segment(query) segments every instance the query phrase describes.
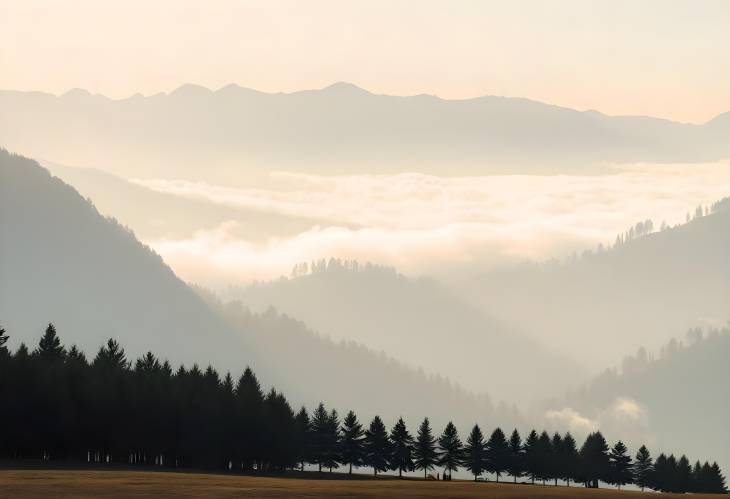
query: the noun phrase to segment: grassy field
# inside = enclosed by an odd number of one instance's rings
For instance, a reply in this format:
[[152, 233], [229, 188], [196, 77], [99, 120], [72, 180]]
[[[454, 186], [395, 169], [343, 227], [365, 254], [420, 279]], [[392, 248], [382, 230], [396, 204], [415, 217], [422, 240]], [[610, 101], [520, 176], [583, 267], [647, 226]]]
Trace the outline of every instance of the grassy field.
[[[483, 483], [464, 481], [441, 482], [410, 479], [405, 480], [387, 479], [363, 479], [359, 480], [267, 477], [148, 471], [44, 470], [0, 470], [0, 497], [4, 499], [27, 498], [132, 498], [199, 497], [232, 498], [251, 497], [266, 498], [301, 497], [319, 498], [387, 497], [408, 498], [533, 498], [587, 497], [603, 498], [682, 497], [677, 495], [629, 492], [606, 489], [590, 490], [580, 487], [562, 487]], [[719, 497], [695, 495], [691, 497]]]

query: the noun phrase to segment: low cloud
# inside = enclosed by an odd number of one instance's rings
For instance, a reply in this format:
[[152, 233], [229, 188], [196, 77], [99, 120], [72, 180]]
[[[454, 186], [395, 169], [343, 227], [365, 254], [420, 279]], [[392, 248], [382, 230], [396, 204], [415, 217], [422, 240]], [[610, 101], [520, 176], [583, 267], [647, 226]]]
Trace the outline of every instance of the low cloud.
[[281, 173], [273, 175], [265, 188], [236, 188], [177, 180], [136, 180], [140, 184], [155, 190], [247, 210], [320, 220], [319, 224], [291, 236], [255, 243], [256, 237], [240, 237], [244, 230], [231, 221], [216, 227], [205, 227], [185, 239], [148, 241], [182, 277], [211, 285], [271, 278], [287, 273], [295, 263], [327, 257], [352, 258], [393, 265], [407, 273], [447, 274], [461, 270], [472, 271], [509, 262], [567, 256], [570, 252], [612, 243], [617, 234], [642, 219], [653, 219], [657, 228], [663, 220], [670, 224], [680, 223], [699, 204], [706, 205], [730, 193], [730, 163], [692, 165], [638, 165], [601, 176], [496, 176], [445, 178], [418, 174], [337, 176], [329, 177]]

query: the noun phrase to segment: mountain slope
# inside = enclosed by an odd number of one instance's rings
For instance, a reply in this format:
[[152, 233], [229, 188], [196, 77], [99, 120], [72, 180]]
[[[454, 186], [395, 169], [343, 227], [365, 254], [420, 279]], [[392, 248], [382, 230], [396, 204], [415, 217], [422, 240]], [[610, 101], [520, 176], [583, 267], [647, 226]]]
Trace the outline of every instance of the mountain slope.
[[726, 465], [730, 462], [730, 430], [727, 424], [730, 419], [730, 393], [727, 389], [727, 381], [730, 377], [730, 329], [712, 330], [703, 337], [701, 330], [694, 330], [686, 343], [672, 340], [662, 348], [662, 354], [655, 359], [650, 358], [642, 348], [636, 356], [626, 358], [621, 372], [610, 370], [598, 376], [582, 389], [569, 396], [563, 403], [589, 418], [596, 418], [617, 399], [630, 400], [640, 409], [640, 417], [618, 421], [618, 430], [629, 431], [632, 423], [640, 423], [645, 430], [644, 438], [650, 438], [656, 447], [672, 452], [686, 452], [691, 457], [705, 456]]
[[610, 117], [593, 111], [582, 112], [522, 99], [489, 96], [464, 100], [446, 100], [427, 95], [405, 97], [374, 95], [351, 84], [339, 83], [320, 90], [270, 94], [230, 85], [215, 92], [195, 85], [185, 85], [170, 93], [116, 100], [78, 90], [57, 96], [35, 92], [0, 91], [0, 143], [40, 158], [86, 167], [104, 165], [119, 176], [180, 178], [230, 184], [278, 170], [323, 174], [417, 172], [444, 175], [510, 173], [595, 172], [608, 162], [695, 162], [716, 160], [730, 155], [727, 137], [730, 125], [720, 118], [706, 125], [691, 125], [644, 117]]
[[[35, 162], [0, 149], [0, 323], [11, 336], [11, 349], [22, 341], [34, 346], [48, 321], [54, 322], [65, 345], [76, 344], [92, 356], [106, 339], [113, 336], [124, 346], [131, 360], [149, 349], [174, 362], [210, 364], [238, 375], [247, 364], [253, 367], [266, 387], [275, 384], [294, 403], [306, 403], [310, 408], [321, 399], [343, 411], [352, 407], [364, 415], [376, 411], [389, 418], [407, 414], [414, 420], [427, 414], [440, 422], [452, 417], [464, 422], [483, 417], [515, 421], [515, 414], [503, 408], [496, 412], [487, 397], [474, 397], [446, 380], [434, 379], [360, 346], [326, 341], [297, 321], [273, 313], [253, 315], [241, 307], [221, 308], [209, 305], [175, 275], [156, 254], [139, 243], [130, 232], [112, 220], [104, 218], [72, 188], [52, 176]], [[417, 393], [418, 400], [404, 403], [403, 398]]]
[[479, 304], [504, 321], [515, 324], [536, 337], [548, 338], [561, 351], [570, 352], [583, 359], [587, 366], [615, 365], [627, 351], [635, 351], [640, 345], [655, 349], [669, 338], [697, 325], [720, 326], [730, 318], [730, 211], [724, 202], [710, 215], [698, 217], [686, 224], [637, 238], [608, 250], [564, 263], [526, 265], [500, 271], [491, 272], [476, 279], [470, 293]]
[[539, 399], [547, 392], [562, 389], [582, 374], [574, 363], [477, 310], [446, 290], [435, 281], [426, 279], [408, 279], [389, 268], [332, 260], [313, 264], [312, 271], [295, 277], [230, 290], [231, 295], [242, 300], [255, 310], [263, 310], [270, 306], [303, 320], [320, 332], [331, 337], [357, 341], [377, 350], [385, 351], [413, 366], [428, 366], [434, 371], [448, 376], [476, 392], [488, 392], [498, 399], [524, 402]]

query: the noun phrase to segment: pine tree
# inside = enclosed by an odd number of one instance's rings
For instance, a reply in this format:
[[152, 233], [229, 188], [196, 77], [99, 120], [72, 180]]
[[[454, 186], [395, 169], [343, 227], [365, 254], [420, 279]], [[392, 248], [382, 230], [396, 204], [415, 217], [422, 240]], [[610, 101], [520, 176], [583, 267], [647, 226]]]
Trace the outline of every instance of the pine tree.
[[546, 480], [551, 479], [551, 471], [553, 460], [553, 455], [552, 442], [546, 431], [543, 431], [538, 438], [538, 476], [542, 481], [544, 486]]
[[344, 419], [341, 431], [341, 449], [340, 454], [343, 464], [350, 466], [348, 472], [351, 476], [353, 466], [361, 466], [363, 463], [364, 451], [363, 443], [364, 431], [354, 412], [350, 410]]
[[124, 349], [115, 340], [110, 338], [107, 342], [106, 345], [101, 347], [94, 360], [93, 366], [108, 370], [123, 370], [128, 368], [128, 363]]
[[403, 471], [413, 471], [415, 467], [413, 460], [413, 449], [414, 443], [413, 438], [408, 431], [402, 418], [399, 418], [391, 431], [390, 437], [391, 445], [391, 452], [390, 465], [392, 470], [398, 470], [400, 478]]
[[318, 471], [321, 472], [323, 465], [326, 465], [327, 459], [328, 432], [329, 430], [329, 416], [322, 401], [318, 406], [313, 413], [311, 421], [312, 437], [312, 461], [318, 465]]
[[579, 457], [576, 442], [572, 435], [568, 431], [562, 440], [561, 453], [560, 461], [562, 466], [561, 473], [562, 477], [566, 482], [566, 484], [569, 488], [571, 480], [576, 480], [579, 475]]
[[487, 444], [487, 465], [486, 467], [489, 472], [494, 473], [498, 483], [501, 474], [507, 472], [509, 465], [510, 452], [509, 445], [502, 430], [498, 427], [492, 433]]
[[474, 476], [475, 481], [486, 469], [487, 461], [486, 448], [483, 435], [478, 425], [475, 424], [468, 437], [466, 443], [464, 450], [464, 464], [467, 470], [471, 471]]
[[692, 469], [688, 458], [683, 454], [677, 462], [677, 466], [675, 478], [675, 491], [681, 493], [689, 492], [693, 489], [692, 476]]
[[389, 449], [390, 445], [386, 428], [380, 417], [376, 415], [371, 422], [368, 429], [365, 433], [364, 445], [365, 451], [365, 464], [372, 467], [375, 475], [380, 471], [386, 471], [388, 468], [388, 463]]
[[516, 483], [518, 478], [524, 474], [524, 452], [520, 435], [516, 428], [512, 432], [509, 442], [509, 463], [508, 470], [509, 474], [513, 476], [514, 483]]
[[711, 473], [709, 481], [709, 488], [708, 492], [726, 494], [728, 491], [726, 485], [726, 480], [720, 469], [716, 461], [711, 465]]
[[414, 463], [416, 468], [424, 471], [424, 479], [430, 470], [435, 466], [438, 460], [438, 454], [436, 448], [436, 441], [432, 434], [432, 432], [428, 418], [425, 418], [419, 428], [413, 451], [414, 459]]
[[604, 438], [599, 431], [589, 434], [579, 452], [582, 474], [587, 487], [598, 488], [598, 484], [599, 480], [606, 481], [610, 478], [609, 470], [608, 447]]
[[534, 484], [539, 472], [539, 468], [540, 464], [539, 459], [539, 446], [538, 442], [539, 438], [537, 432], [533, 429], [528, 435], [525, 441], [524, 447], [525, 467], [526, 474], [530, 477], [532, 484]]
[[312, 451], [311, 446], [311, 432], [309, 415], [305, 407], [302, 407], [295, 417], [296, 441], [297, 453], [299, 457], [300, 469], [304, 472], [304, 464], [310, 459]]
[[653, 462], [649, 451], [644, 444], [642, 445], [636, 455], [636, 459], [633, 466], [633, 471], [635, 484], [640, 487], [642, 491], [647, 487], [650, 487], [652, 482]]
[[558, 479], [561, 478], [562, 472], [565, 466], [563, 462], [564, 455], [563, 444], [563, 440], [560, 434], [556, 432], [553, 436], [551, 441], [552, 457], [551, 463], [549, 469], [551, 477], [554, 481], [554, 485], [557, 486]]
[[458, 471], [458, 466], [461, 460], [462, 452], [462, 443], [458, 435], [458, 432], [451, 420], [447, 425], [442, 434], [438, 439], [438, 441], [441, 452], [439, 464], [445, 468], [444, 475], [445, 477], [448, 471], [449, 480], [451, 477], [451, 471]]
[[670, 471], [668, 467], [668, 457], [662, 452], [657, 458], [654, 464], [653, 470], [651, 474], [651, 487], [652, 489], [668, 493], [669, 489]]
[[59, 339], [54, 326], [51, 322], [46, 329], [44, 334], [40, 340], [37, 348], [34, 353], [37, 357], [46, 362], [52, 363], [50, 362], [62, 361], [65, 357], [66, 352]]
[[324, 465], [328, 467], [330, 472], [339, 467], [339, 456], [338, 452], [340, 443], [340, 423], [338, 413], [333, 407], [328, 417], [326, 428], [325, 453], [325, 460]]
[[631, 458], [625, 445], [619, 440], [614, 446], [609, 453], [610, 483], [615, 484], [619, 490], [622, 485], [633, 482]]

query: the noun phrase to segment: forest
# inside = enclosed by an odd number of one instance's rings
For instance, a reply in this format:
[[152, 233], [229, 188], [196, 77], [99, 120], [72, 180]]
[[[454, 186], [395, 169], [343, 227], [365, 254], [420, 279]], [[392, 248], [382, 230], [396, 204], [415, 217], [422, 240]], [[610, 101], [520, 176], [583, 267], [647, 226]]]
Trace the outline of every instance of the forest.
[[34, 350], [22, 343], [13, 353], [7, 348], [8, 334], [0, 328], [0, 398], [3, 402], [0, 456], [5, 459], [32, 459], [50, 462], [72, 462], [92, 465], [121, 464], [167, 468], [189, 468], [248, 473], [278, 473], [295, 469], [333, 470], [343, 468], [350, 475], [354, 467], [368, 467], [376, 475], [383, 472], [422, 472], [424, 476], [450, 480], [453, 472], [466, 469], [478, 480], [484, 474], [495, 479], [568, 486], [574, 483], [593, 488], [603, 483], [621, 487], [630, 484], [659, 491], [721, 493], [728, 491], [719, 465], [661, 453], [654, 459], [646, 446], [641, 446], [633, 457], [621, 440], [610, 446], [599, 430], [588, 435], [580, 448], [572, 435], [530, 430], [524, 440], [516, 428], [508, 436], [498, 427], [487, 437], [476, 424], [463, 441], [455, 425], [449, 422], [439, 435], [425, 417], [414, 435], [401, 417], [389, 430], [378, 415], [365, 425], [351, 410], [342, 418], [336, 409], [320, 404], [312, 411], [292, 408], [284, 395], [273, 388], [265, 394], [254, 372], [248, 367], [236, 381], [229, 373], [222, 376], [211, 366], [174, 367], [149, 352], [132, 363], [119, 343], [110, 338], [90, 362], [79, 348], [65, 348], [53, 324], [49, 324]]

